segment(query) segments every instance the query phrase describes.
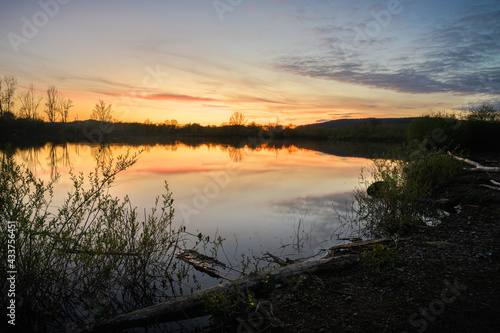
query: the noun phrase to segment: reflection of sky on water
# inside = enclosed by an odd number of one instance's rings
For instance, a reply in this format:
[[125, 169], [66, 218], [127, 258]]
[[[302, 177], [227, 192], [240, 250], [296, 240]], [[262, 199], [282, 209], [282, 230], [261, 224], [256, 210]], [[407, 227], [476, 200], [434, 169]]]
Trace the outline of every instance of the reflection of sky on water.
[[[369, 160], [362, 158], [331, 155], [293, 146], [283, 147], [261, 147], [257, 149], [244, 148], [240, 149], [225, 145], [201, 145], [196, 147], [180, 144], [175, 146], [158, 144], [146, 146], [108, 145], [103, 151], [107, 159], [126, 153], [129, 147], [133, 153], [141, 148], [145, 149], [137, 163], [128, 170], [117, 176], [116, 181], [110, 191], [114, 195], [120, 197], [128, 195], [142, 218], [144, 209], [149, 210], [157, 196], [163, 193], [163, 184], [166, 180], [173, 194], [175, 211], [175, 224], [184, 224], [193, 233], [201, 232], [208, 235], [218, 234], [227, 239], [225, 247], [227, 253], [244, 252], [250, 249], [258, 253], [267, 251], [289, 253], [294, 251], [290, 245], [279, 250], [282, 245], [295, 243], [298, 235], [312, 251], [325, 245], [322, 241], [333, 239], [338, 229], [337, 212], [343, 213], [351, 200], [352, 190], [357, 186], [360, 169], [369, 165]], [[53, 172], [54, 165], [62, 175], [55, 187], [54, 207], [60, 205], [67, 192], [72, 189], [68, 174], [69, 169], [87, 174], [93, 170], [98, 147], [83, 145], [68, 144], [64, 146], [46, 146], [39, 149], [21, 150], [15, 155], [18, 161], [36, 166], [37, 175], [48, 180]]]
[[[338, 238], [352, 236], [352, 230], [346, 226], [341, 225], [337, 216], [346, 214], [349, 206], [353, 199], [353, 194], [351, 190], [350, 192], [333, 193], [319, 196], [313, 195], [305, 197], [296, 197], [270, 203], [276, 213], [287, 218], [287, 221], [293, 221], [293, 227], [295, 231], [299, 230], [303, 243], [303, 251], [316, 253], [319, 248], [325, 248], [334, 244]], [[296, 241], [296, 234], [292, 239]]]

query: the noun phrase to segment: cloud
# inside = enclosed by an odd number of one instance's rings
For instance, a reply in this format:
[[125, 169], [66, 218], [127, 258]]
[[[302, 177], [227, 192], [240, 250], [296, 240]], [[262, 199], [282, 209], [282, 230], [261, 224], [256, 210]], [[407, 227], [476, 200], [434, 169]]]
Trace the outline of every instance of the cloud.
[[229, 106], [225, 105], [217, 105], [207, 104], [203, 104], [201, 105], [205, 107], [216, 108], [230, 108]]
[[141, 98], [149, 100], [168, 100], [172, 101], [191, 102], [207, 102], [216, 101], [215, 99], [211, 98], [200, 97], [184, 95], [172, 94], [163, 93], [159, 93], [157, 94], [153, 94], [141, 96], [136, 97]]
[[274, 69], [303, 76], [384, 89], [405, 93], [431, 93], [448, 92], [462, 94], [498, 94], [500, 90], [500, 71], [498, 50], [500, 46], [500, 9], [489, 6], [472, 6], [461, 8], [437, 25], [433, 22], [427, 26], [421, 24], [416, 31], [408, 29], [401, 32], [395, 31], [396, 26], [390, 26], [382, 37], [366, 38], [355, 41], [355, 29], [359, 24], [349, 23], [343, 26], [329, 24], [310, 29], [318, 36], [317, 49], [306, 54], [289, 53], [274, 59]]

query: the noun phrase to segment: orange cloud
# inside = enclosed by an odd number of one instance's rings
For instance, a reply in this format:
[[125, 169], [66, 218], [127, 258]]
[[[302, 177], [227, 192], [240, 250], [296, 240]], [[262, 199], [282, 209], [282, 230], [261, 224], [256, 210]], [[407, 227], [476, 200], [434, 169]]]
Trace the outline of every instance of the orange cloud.
[[152, 94], [154, 95], [138, 96], [136, 97], [149, 100], [169, 100], [173, 101], [190, 102], [194, 101], [197, 102], [205, 102], [216, 101], [215, 99], [202, 97], [198, 97], [185, 95], [169, 94]]

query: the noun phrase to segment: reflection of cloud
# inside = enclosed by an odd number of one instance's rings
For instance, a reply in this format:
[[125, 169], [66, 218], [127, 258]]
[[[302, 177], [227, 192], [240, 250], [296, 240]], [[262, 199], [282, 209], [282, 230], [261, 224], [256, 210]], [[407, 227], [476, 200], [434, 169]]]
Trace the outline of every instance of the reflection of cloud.
[[[150, 167], [146, 168], [142, 168], [138, 169], [134, 168], [134, 170], [129, 172], [137, 173], [146, 172], [150, 173], [167, 174], [176, 174], [205, 172], [212, 171], [217, 171], [213, 169], [215, 168], [207, 167], [169, 167]], [[216, 170], [221, 170], [224, 168], [219, 168]]]
[[337, 238], [358, 236], [358, 226], [354, 224], [346, 223], [348, 221], [339, 221], [339, 215], [345, 217], [351, 214], [350, 207], [353, 200], [353, 192], [344, 192], [342, 193], [335, 193], [322, 196], [318, 196], [296, 197], [288, 200], [276, 201], [272, 203], [275, 211], [280, 214], [289, 216], [285, 219], [295, 233], [294, 238], [298, 236], [300, 240], [306, 240], [315, 249], [314, 254], [321, 248], [326, 248], [329, 246], [336, 245], [339, 241], [335, 241]]
[[353, 192], [344, 192], [342, 193], [335, 193], [322, 196], [317, 196], [297, 197], [286, 200], [271, 202], [277, 212], [279, 213], [295, 215], [303, 215], [307, 212], [308, 217], [314, 216], [319, 218], [321, 222], [333, 221], [336, 216], [336, 212], [346, 212], [346, 203], [352, 202], [353, 196]]

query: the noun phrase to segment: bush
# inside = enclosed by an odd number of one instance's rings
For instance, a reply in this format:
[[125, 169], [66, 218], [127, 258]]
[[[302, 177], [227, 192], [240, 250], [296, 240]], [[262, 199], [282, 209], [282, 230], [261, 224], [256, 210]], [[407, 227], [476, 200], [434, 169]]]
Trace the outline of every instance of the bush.
[[383, 268], [389, 268], [394, 266], [398, 260], [397, 256], [394, 250], [390, 248], [379, 243], [374, 243], [372, 248], [366, 250], [362, 252], [363, 265], [369, 269], [370, 269], [373, 274], [378, 275], [384, 275]]
[[[16, 312], [18, 325], [25, 325], [25, 331], [49, 329], [53, 327], [61, 329], [95, 323], [116, 315], [166, 300], [179, 292], [180, 286], [188, 276], [188, 269], [176, 259], [175, 252], [186, 244], [188, 234], [183, 226], [175, 228], [172, 223], [174, 211], [172, 195], [165, 182], [165, 193], [157, 200], [142, 222], [127, 196], [122, 200], [111, 196], [108, 191], [112, 185], [116, 175], [136, 162], [137, 156], [127, 154], [107, 163], [98, 156], [96, 169], [89, 175], [87, 190], [83, 174], [71, 175], [73, 187], [57, 212], [52, 213], [53, 181], [47, 184], [35, 178], [27, 168], [15, 163], [11, 155], [4, 156], [1, 163], [0, 188], [0, 247], [0, 260], [7, 262], [8, 227], [15, 224], [15, 258], [12, 270], [16, 269]], [[8, 289], [6, 271], [2, 269], [0, 276], [2, 283], [2, 307], [6, 306]], [[206, 238], [199, 237], [196, 246]]]
[[414, 143], [417, 142], [422, 146], [430, 150], [437, 148], [448, 147], [452, 147], [471, 148], [481, 150], [497, 149], [497, 143], [500, 139], [500, 111], [495, 109], [491, 106], [482, 104], [481, 106], [471, 108], [461, 118], [454, 114], [440, 113], [435, 113], [417, 118], [409, 125], [408, 132], [408, 142]]
[[[364, 224], [366, 233], [376, 236], [405, 235], [412, 233], [420, 227], [425, 226], [426, 217], [438, 215], [437, 207], [433, 204], [435, 198], [443, 192], [447, 185], [454, 181], [462, 172], [461, 164], [441, 150], [424, 154], [403, 154], [406, 158], [380, 159], [373, 161], [374, 170], [369, 181], [362, 173], [361, 178], [362, 186], [355, 191], [354, 210], [356, 220]], [[376, 196], [367, 195], [367, 188], [373, 182], [381, 182]]]

